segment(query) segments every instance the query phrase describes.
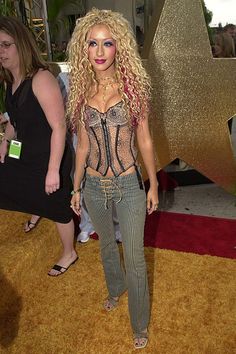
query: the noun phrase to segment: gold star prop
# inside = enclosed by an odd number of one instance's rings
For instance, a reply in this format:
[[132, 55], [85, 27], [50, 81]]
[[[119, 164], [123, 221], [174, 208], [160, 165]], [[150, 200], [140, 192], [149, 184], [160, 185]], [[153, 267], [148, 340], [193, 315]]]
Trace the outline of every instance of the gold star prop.
[[147, 68], [152, 78], [154, 93], [151, 125], [155, 147], [157, 152], [158, 169], [162, 168], [178, 157], [219, 185], [232, 193], [236, 193], [236, 166], [227, 121], [236, 114], [236, 59], [213, 59], [202, 9], [201, 0], [159, 0], [150, 27], [150, 35], [144, 47], [144, 56]]

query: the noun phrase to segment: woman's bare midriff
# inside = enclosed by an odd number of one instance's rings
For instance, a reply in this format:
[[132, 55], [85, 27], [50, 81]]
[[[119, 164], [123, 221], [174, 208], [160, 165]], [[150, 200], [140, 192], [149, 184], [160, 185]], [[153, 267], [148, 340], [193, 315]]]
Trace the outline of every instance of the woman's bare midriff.
[[[88, 174], [92, 176], [103, 177], [114, 177], [114, 173], [112, 172], [111, 168], [109, 168], [107, 174], [104, 176], [100, 174], [100, 173], [93, 169], [89, 167], [87, 167], [86, 172]], [[123, 176], [134, 173], [135, 171], [135, 166], [131, 166], [131, 167], [119, 175], [119, 176]]]

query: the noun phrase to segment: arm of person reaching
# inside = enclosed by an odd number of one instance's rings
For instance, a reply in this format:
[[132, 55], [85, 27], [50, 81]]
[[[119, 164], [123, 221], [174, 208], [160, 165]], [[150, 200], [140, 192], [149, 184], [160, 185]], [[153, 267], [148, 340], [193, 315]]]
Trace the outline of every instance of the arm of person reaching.
[[86, 160], [89, 149], [89, 140], [87, 132], [84, 126], [80, 125], [79, 127], [78, 134], [78, 141], [76, 151], [75, 171], [74, 178], [74, 188], [72, 197], [71, 202], [71, 206], [74, 212], [78, 215], [80, 215], [80, 200], [81, 192], [80, 188], [84, 175], [86, 163]]
[[154, 155], [153, 146], [148, 123], [148, 119], [146, 116], [138, 125], [136, 131], [137, 140], [139, 149], [150, 181], [150, 187], [147, 194], [147, 209], [149, 215], [155, 210], [159, 203], [158, 198], [158, 182], [156, 176], [156, 167]]
[[8, 148], [9, 143], [10, 145], [10, 140], [14, 138], [15, 136], [15, 130], [13, 126], [11, 124], [9, 120], [6, 126], [4, 136], [1, 143], [0, 148], [0, 162], [3, 163], [4, 163], [6, 154], [7, 154]]
[[45, 181], [45, 192], [48, 194], [52, 193], [59, 189], [60, 185], [60, 181], [59, 170], [65, 147], [66, 127], [65, 115], [63, 101], [58, 83], [56, 79], [49, 71], [45, 70], [39, 70], [35, 76], [33, 80], [33, 91], [38, 100], [41, 107], [45, 114], [47, 120], [52, 130], [50, 146], [50, 154], [47, 173]]

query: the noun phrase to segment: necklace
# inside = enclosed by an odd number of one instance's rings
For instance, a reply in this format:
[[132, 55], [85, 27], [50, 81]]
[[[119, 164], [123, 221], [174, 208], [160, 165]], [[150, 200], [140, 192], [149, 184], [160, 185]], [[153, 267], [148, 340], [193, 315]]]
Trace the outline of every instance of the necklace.
[[110, 77], [106, 77], [99, 79], [98, 80], [99, 86], [103, 87], [102, 88], [102, 98], [104, 104], [106, 100], [107, 91], [115, 86], [112, 86], [117, 83], [116, 77], [114, 76]]

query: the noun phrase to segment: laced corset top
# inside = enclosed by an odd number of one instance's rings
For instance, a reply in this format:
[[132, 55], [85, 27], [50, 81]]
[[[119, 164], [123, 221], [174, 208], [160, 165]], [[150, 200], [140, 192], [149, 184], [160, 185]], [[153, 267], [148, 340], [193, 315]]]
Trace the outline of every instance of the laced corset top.
[[90, 142], [90, 147], [87, 158], [87, 166], [97, 171], [102, 175], [105, 176], [110, 166], [114, 176], [117, 176], [136, 164], [137, 154], [134, 142], [134, 128], [131, 127], [127, 119], [127, 114], [123, 102], [121, 101], [111, 107], [104, 113], [99, 112], [96, 108], [89, 106], [86, 107], [85, 112], [86, 118], [85, 122]]

